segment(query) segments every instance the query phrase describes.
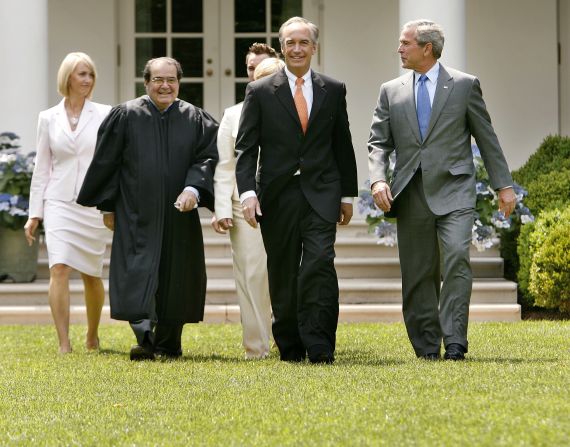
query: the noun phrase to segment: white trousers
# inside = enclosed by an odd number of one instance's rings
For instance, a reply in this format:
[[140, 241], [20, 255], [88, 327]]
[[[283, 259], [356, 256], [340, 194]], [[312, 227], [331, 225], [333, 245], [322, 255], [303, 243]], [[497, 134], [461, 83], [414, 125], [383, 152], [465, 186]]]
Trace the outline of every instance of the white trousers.
[[235, 279], [243, 332], [243, 343], [246, 353], [246, 358], [262, 358], [269, 355], [271, 331], [271, 308], [268, 284], [267, 259], [260, 229], [251, 227], [245, 220], [243, 215], [242, 206], [239, 201], [232, 201], [233, 215], [233, 226], [230, 230], [230, 237], [232, 249], [234, 275]]

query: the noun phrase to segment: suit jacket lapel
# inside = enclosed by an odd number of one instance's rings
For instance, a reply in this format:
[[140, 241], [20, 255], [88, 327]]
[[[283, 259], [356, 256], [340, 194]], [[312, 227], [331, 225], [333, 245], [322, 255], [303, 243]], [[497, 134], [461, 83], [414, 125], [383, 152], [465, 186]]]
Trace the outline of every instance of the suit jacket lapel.
[[278, 99], [289, 113], [295, 121], [300, 127], [301, 125], [295, 105], [287, 77], [284, 70], [282, 70], [275, 75], [274, 80], [275, 93]]
[[310, 129], [312, 123], [317, 115], [323, 103], [326, 96], [326, 90], [324, 81], [322, 79], [316, 72], [312, 71], [312, 77], [313, 99], [312, 106], [307, 129]]
[[444, 68], [440, 63], [438, 79], [430, 117], [430, 122], [424, 139], [428, 138], [446, 103], [454, 86], [453, 78]]
[[409, 75], [404, 77], [402, 81], [402, 86], [404, 98], [404, 104], [405, 114], [409, 122], [415, 137], [420, 144], [422, 140], [419, 131], [419, 125], [417, 117], [415, 101], [414, 88], [414, 80], [413, 71]]
[[86, 99], [84, 105], [83, 109], [81, 113], [77, 127], [76, 126], [75, 137], [79, 135], [93, 117], [94, 107], [92, 102]]
[[56, 115], [56, 119], [59, 125], [62, 129], [68, 138], [72, 141], [75, 139], [70, 126], [64, 104], [65, 99], [62, 99], [57, 106]]

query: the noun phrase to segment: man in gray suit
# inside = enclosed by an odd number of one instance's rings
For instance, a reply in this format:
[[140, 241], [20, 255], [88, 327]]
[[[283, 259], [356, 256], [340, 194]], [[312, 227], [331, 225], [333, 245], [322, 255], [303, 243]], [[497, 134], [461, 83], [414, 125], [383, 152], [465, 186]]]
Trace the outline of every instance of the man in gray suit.
[[[469, 253], [476, 198], [474, 167], [471, 148], [471, 136], [477, 142], [493, 187], [499, 194], [499, 209], [507, 216], [514, 210], [515, 200], [511, 176], [484, 102], [479, 82], [476, 77], [441, 65], [438, 61], [443, 50], [444, 36], [440, 26], [428, 20], [415, 20], [404, 25], [398, 49], [403, 67], [414, 71], [382, 85], [373, 118], [368, 146], [371, 189], [376, 205], [389, 216], [397, 217], [398, 242], [402, 276], [403, 312], [408, 335], [417, 356], [430, 360], [439, 360], [442, 338], [445, 346], [445, 360], [463, 360], [468, 349], [467, 330], [472, 281]], [[392, 180], [388, 179], [387, 170], [391, 152], [396, 150], [396, 163]], [[443, 259], [443, 272], [440, 273], [440, 252]]]

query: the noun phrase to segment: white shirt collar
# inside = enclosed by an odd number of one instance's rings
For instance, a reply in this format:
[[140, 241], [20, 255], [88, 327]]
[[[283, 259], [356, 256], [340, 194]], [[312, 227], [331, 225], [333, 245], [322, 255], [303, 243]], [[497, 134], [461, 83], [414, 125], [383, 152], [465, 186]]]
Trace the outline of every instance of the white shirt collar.
[[[304, 85], [307, 86], [311, 83], [311, 79], [312, 71], [310, 68], [302, 77], [304, 80]], [[295, 85], [296, 80], [298, 77], [290, 71], [289, 71], [287, 67], [285, 67], [285, 72], [288, 79], [291, 82]]]
[[[437, 61], [425, 74], [429, 81], [437, 85], [437, 81], [439, 73], [440, 67], [440, 63]], [[415, 71], [414, 70], [415, 79], [415, 83], [416, 85], [419, 80], [420, 75], [422, 74]]]

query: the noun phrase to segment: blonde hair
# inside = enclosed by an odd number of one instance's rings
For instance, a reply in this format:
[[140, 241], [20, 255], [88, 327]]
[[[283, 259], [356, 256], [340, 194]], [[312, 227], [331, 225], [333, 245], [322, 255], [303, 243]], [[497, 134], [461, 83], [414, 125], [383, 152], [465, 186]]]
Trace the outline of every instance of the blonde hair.
[[281, 60], [277, 58], [266, 58], [259, 63], [255, 69], [253, 76], [254, 80], [256, 80], [274, 73], [278, 71], [284, 67], [285, 63]]
[[82, 52], [73, 52], [66, 55], [59, 68], [57, 76], [57, 91], [63, 96], [67, 98], [69, 95], [69, 79], [78, 64], [81, 62], [85, 63], [93, 73], [94, 81], [88, 94], [87, 97], [91, 98], [97, 76], [95, 65], [91, 58], [86, 54]]

